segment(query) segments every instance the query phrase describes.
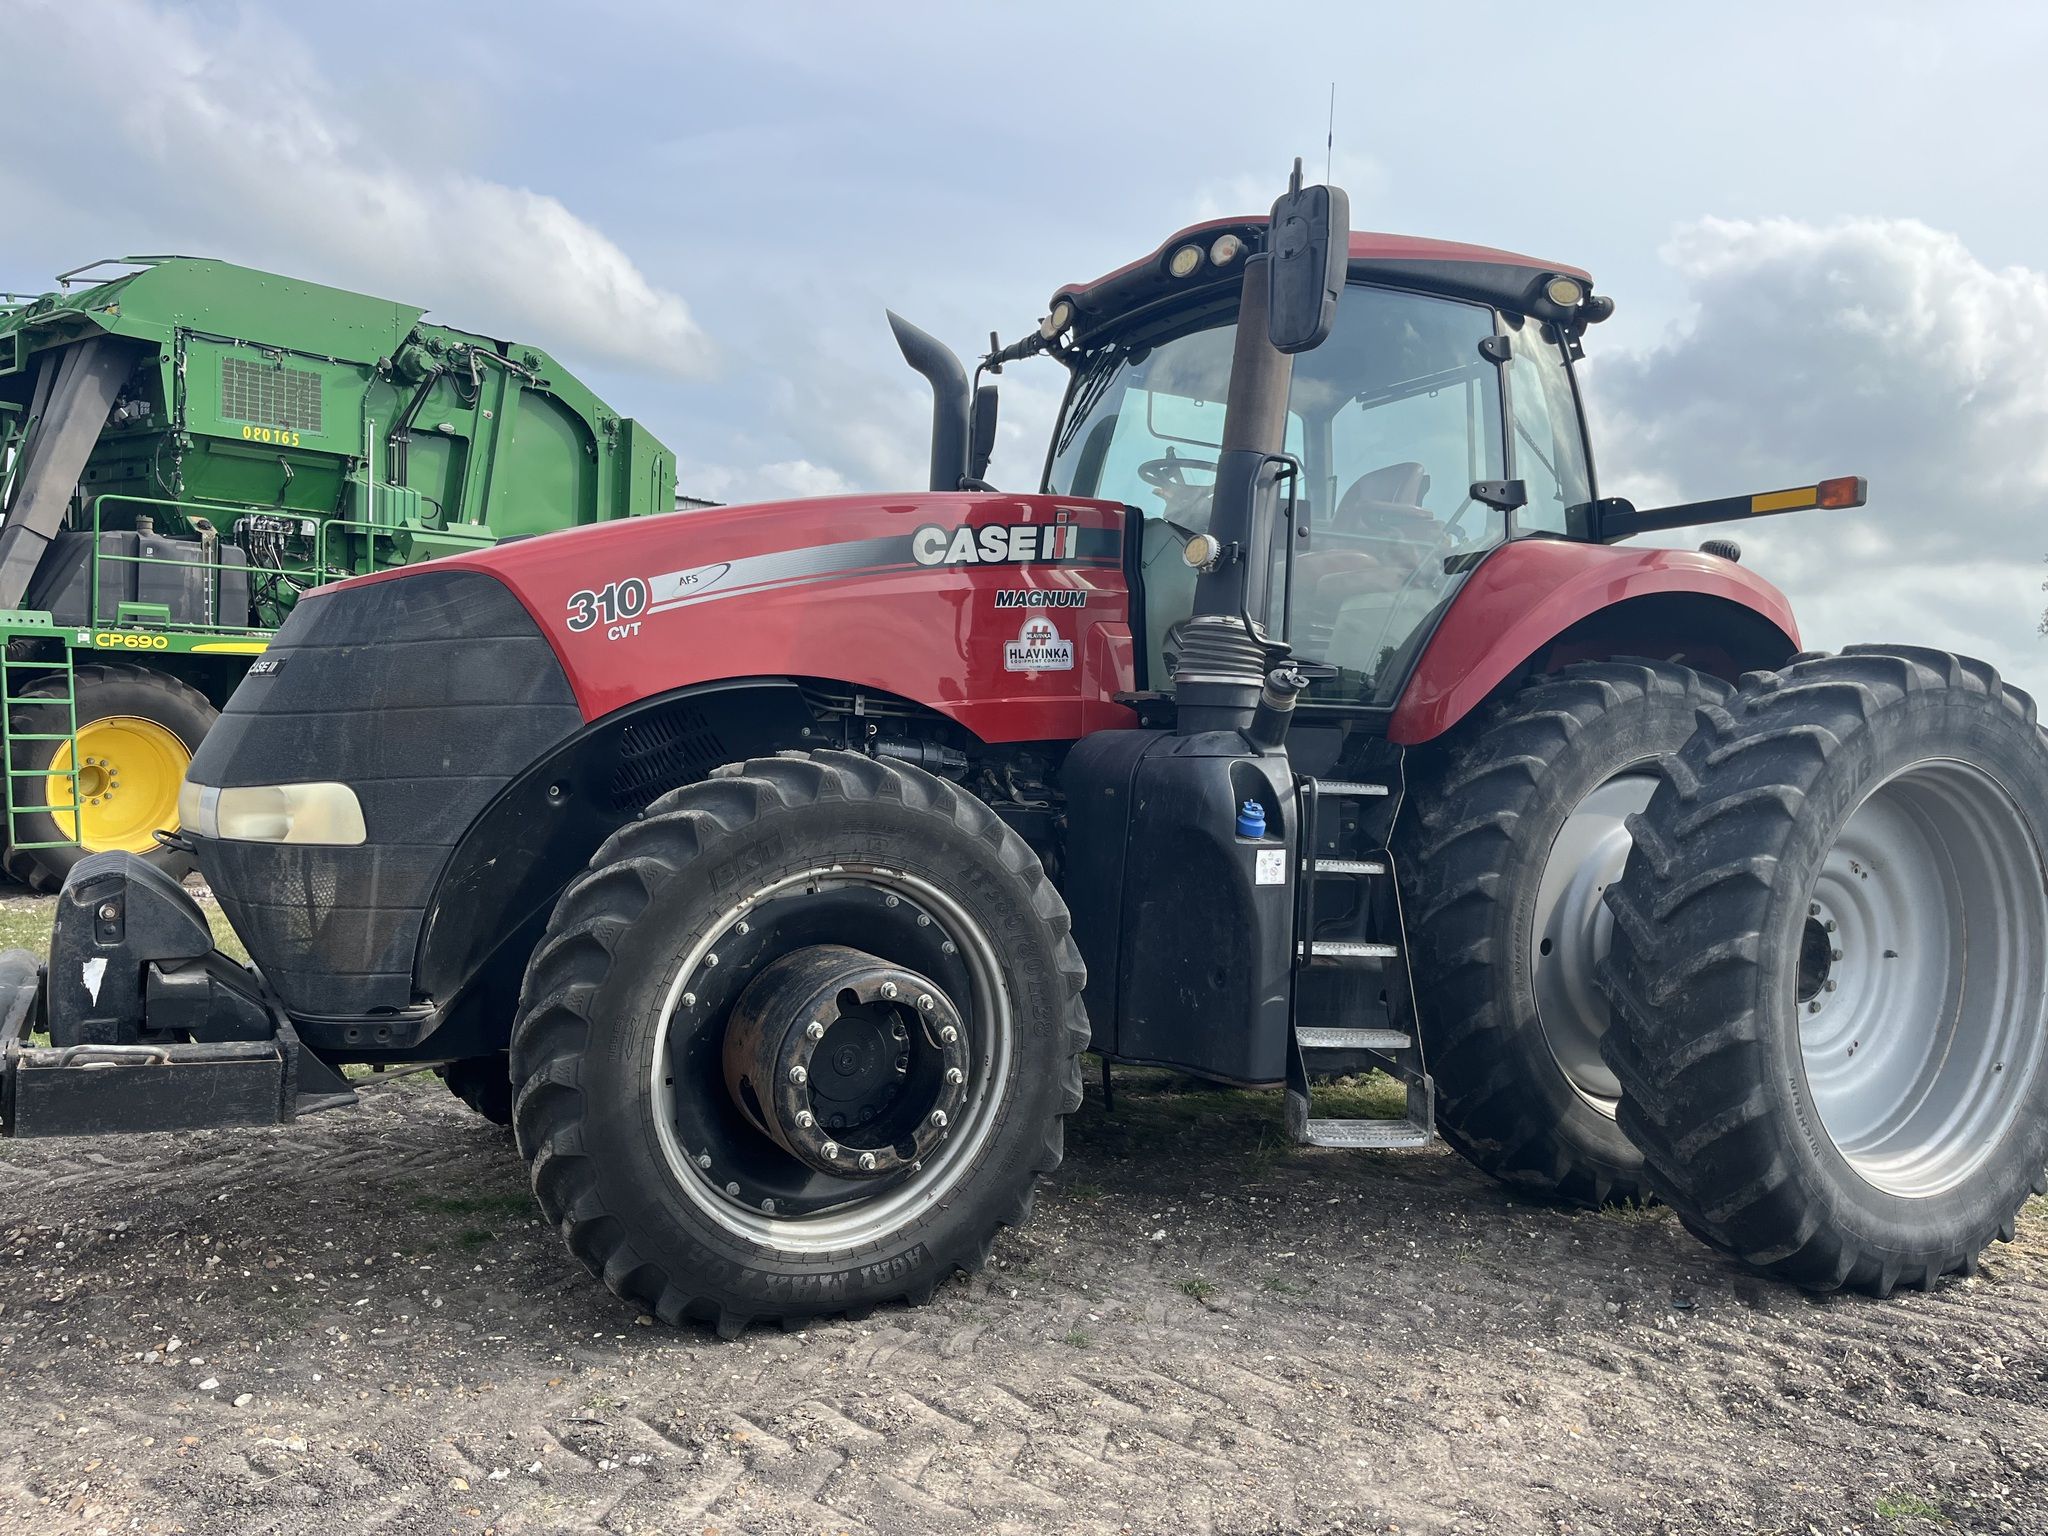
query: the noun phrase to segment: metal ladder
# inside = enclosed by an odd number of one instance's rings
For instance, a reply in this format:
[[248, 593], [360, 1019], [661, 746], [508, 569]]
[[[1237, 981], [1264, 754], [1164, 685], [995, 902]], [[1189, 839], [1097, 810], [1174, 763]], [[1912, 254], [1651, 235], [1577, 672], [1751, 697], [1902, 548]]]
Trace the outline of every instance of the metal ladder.
[[[1286, 1100], [1287, 1129], [1297, 1142], [1313, 1146], [1389, 1150], [1421, 1148], [1434, 1139], [1434, 1090], [1419, 1041], [1393, 857], [1388, 847], [1402, 797], [1398, 765], [1385, 782], [1297, 779], [1301, 832], [1296, 890], [1295, 945]], [[1309, 1075], [1374, 1069], [1384, 1070], [1406, 1087], [1405, 1115], [1398, 1120], [1316, 1116]], [[1317, 986], [1318, 980], [1334, 970], [1336, 987]], [[1303, 1023], [1305, 993], [1316, 1022]], [[1339, 904], [1318, 898], [1340, 892]]]
[[[4, 753], [7, 845], [23, 849], [76, 846], [77, 838], [24, 838], [21, 818], [42, 812], [54, 818], [61, 832], [67, 814], [75, 835], [77, 826], [79, 761], [77, 731], [75, 675], [70, 646], [61, 645], [60, 659], [0, 657], [0, 753]], [[69, 743], [68, 769], [22, 767], [18, 761], [16, 746], [34, 742]], [[67, 777], [71, 787], [69, 802], [50, 802], [47, 787], [33, 793], [17, 788], [21, 780], [44, 780]], [[16, 691], [23, 676], [62, 676], [62, 693], [23, 694]], [[28, 717], [38, 729], [16, 730], [15, 710], [41, 711]]]

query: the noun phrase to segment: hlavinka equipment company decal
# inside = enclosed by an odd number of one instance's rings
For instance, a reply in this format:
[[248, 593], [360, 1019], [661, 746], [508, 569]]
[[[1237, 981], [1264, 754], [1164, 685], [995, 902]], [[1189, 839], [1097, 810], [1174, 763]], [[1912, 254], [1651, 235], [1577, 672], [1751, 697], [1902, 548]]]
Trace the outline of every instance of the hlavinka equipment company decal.
[[1026, 620], [1016, 640], [1005, 644], [1005, 670], [1014, 672], [1071, 671], [1074, 665], [1074, 644], [1061, 636], [1051, 619], [1041, 614], [1035, 614]]

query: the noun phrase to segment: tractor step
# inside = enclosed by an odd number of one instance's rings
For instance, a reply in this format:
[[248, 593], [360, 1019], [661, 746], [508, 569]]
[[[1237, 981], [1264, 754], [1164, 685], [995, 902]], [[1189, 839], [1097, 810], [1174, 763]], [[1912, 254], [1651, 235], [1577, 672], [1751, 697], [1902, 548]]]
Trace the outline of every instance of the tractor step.
[[[1399, 750], [1387, 760], [1388, 778], [1299, 779], [1301, 872], [1295, 914], [1295, 963], [1285, 1121], [1295, 1141], [1311, 1146], [1368, 1150], [1403, 1150], [1428, 1146], [1434, 1139], [1434, 1089], [1417, 1039], [1398, 894], [1389, 842], [1402, 801]], [[1405, 1086], [1405, 1112], [1396, 1118], [1341, 1118], [1317, 1113], [1311, 1076], [1338, 1076], [1382, 1070]]]
[[1315, 788], [1318, 795], [1325, 798], [1356, 798], [1387, 797], [1390, 793], [1390, 787], [1384, 784], [1338, 780], [1315, 780]]
[[1303, 1121], [1296, 1139], [1303, 1144], [1324, 1148], [1382, 1150], [1404, 1150], [1425, 1147], [1435, 1138], [1433, 1129], [1407, 1120], [1361, 1120], [1326, 1118], [1314, 1118]]
[[1313, 861], [1312, 872], [1319, 877], [1375, 877], [1386, 874], [1386, 867], [1384, 863], [1372, 859], [1320, 858]]
[[1299, 1026], [1294, 1032], [1303, 1052], [1403, 1051], [1411, 1047], [1411, 1037], [1404, 1031], [1388, 1029]]
[[1400, 952], [1398, 946], [1386, 943], [1348, 940], [1312, 940], [1308, 947], [1311, 960], [1340, 962], [1353, 961], [1377, 961], [1396, 959]]

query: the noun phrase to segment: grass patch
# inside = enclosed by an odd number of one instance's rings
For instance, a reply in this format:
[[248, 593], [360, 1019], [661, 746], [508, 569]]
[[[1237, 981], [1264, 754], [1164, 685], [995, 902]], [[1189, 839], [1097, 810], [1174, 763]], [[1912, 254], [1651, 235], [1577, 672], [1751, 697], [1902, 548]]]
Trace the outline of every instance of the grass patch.
[[[41, 957], [46, 956], [56, 911], [56, 897], [24, 894], [0, 898], [0, 948], [25, 948]], [[199, 903], [210, 925], [216, 945], [233, 959], [247, 964], [249, 955], [215, 902], [209, 898]]]
[[1309, 1294], [1310, 1287], [1297, 1282], [1285, 1276], [1276, 1274], [1267, 1276], [1262, 1285], [1267, 1291], [1282, 1295], [1299, 1297]]
[[1894, 1522], [1911, 1520], [1943, 1521], [1947, 1518], [1939, 1505], [1917, 1494], [1906, 1492], [1894, 1492], [1878, 1498], [1874, 1511], [1878, 1519]]
[[1644, 1227], [1664, 1224], [1673, 1219], [1673, 1213], [1668, 1206], [1631, 1201], [1604, 1207], [1599, 1214], [1603, 1218], [1629, 1227]]
[[1091, 1346], [1094, 1341], [1093, 1335], [1084, 1330], [1076, 1328], [1068, 1331], [1062, 1338], [1062, 1342], [1076, 1349], [1085, 1349]]
[[426, 1213], [454, 1217], [515, 1216], [522, 1217], [531, 1215], [534, 1209], [532, 1197], [524, 1191], [510, 1193], [467, 1196], [419, 1196], [413, 1202], [415, 1208]]
[[1104, 1198], [1106, 1191], [1101, 1185], [1087, 1181], [1078, 1181], [1066, 1186], [1065, 1193], [1072, 1199], [1088, 1202], [1093, 1202]]
[[476, 1251], [497, 1240], [499, 1234], [494, 1231], [483, 1228], [473, 1228], [464, 1231], [458, 1235], [456, 1241], [459, 1246], [467, 1250]]
[[1205, 1299], [1214, 1293], [1216, 1288], [1212, 1283], [1201, 1277], [1190, 1277], [1179, 1282], [1178, 1288], [1182, 1294], [1199, 1301]]

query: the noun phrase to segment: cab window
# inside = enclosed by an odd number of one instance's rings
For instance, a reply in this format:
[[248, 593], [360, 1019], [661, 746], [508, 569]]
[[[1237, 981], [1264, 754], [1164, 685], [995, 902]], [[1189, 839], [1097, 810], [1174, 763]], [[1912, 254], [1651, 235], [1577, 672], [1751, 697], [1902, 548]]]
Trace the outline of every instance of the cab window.
[[1592, 498], [1578, 409], [1563, 353], [1553, 329], [1545, 323], [1512, 317], [1506, 322], [1512, 337], [1509, 370], [1510, 399], [1515, 423], [1514, 472], [1525, 484], [1529, 501], [1515, 515], [1516, 531], [1569, 534]]

